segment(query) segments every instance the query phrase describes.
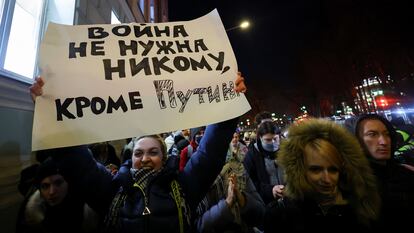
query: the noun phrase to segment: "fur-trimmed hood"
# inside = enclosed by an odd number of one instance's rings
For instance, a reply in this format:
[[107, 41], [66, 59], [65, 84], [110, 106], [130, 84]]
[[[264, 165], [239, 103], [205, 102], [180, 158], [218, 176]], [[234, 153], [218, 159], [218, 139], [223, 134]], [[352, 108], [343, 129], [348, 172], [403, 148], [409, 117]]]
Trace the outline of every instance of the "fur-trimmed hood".
[[283, 141], [278, 156], [278, 163], [285, 168], [287, 186], [286, 184], [285, 195], [290, 198], [302, 200], [306, 197], [301, 188], [306, 183], [303, 151], [307, 143], [312, 140], [318, 138], [325, 139], [335, 146], [342, 157], [344, 162], [344, 170], [340, 175], [339, 186], [344, 196], [354, 209], [358, 217], [362, 222], [367, 223], [377, 218], [380, 206], [380, 198], [377, 190], [376, 181], [368, 162], [356, 138], [344, 128], [331, 121], [319, 119], [311, 119], [297, 125], [289, 127], [288, 139]]

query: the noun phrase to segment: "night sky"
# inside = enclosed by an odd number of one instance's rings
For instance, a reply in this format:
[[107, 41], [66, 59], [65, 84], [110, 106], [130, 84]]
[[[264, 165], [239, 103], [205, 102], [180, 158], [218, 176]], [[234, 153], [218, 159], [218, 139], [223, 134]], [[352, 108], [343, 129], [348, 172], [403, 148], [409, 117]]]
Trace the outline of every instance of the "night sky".
[[171, 0], [169, 4], [169, 21], [191, 20], [206, 14], [217, 7], [225, 28], [230, 28], [238, 24], [244, 19], [250, 20], [252, 26], [246, 31], [238, 29], [227, 32], [237, 58], [239, 69], [245, 77], [249, 88], [247, 96], [253, 108], [252, 115], [258, 111], [267, 110], [281, 114], [295, 115], [303, 104], [307, 106], [311, 114], [318, 116], [330, 114], [321, 110], [320, 105], [339, 105], [342, 100], [352, 104], [352, 87], [360, 83], [363, 78], [376, 76], [383, 77], [390, 75], [397, 81], [413, 75], [414, 71], [414, 13], [409, 5], [410, 1], [390, 0], [279, 0], [248, 1], [212, 0]]

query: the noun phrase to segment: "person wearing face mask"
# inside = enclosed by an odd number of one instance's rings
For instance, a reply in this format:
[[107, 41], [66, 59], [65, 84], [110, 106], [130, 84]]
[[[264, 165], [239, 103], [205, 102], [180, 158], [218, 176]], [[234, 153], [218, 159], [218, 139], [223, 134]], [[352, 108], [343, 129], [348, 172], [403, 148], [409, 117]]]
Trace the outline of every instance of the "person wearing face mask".
[[267, 204], [274, 200], [283, 196], [284, 178], [283, 170], [278, 166], [276, 158], [280, 142], [280, 130], [272, 121], [264, 121], [258, 126], [257, 133], [257, 139], [253, 146], [249, 146], [249, 149], [243, 161], [245, 168], [262, 198], [265, 204]]
[[273, 202], [267, 206], [265, 215], [264, 228], [264, 233], [280, 232], [371, 232], [373, 224], [379, 216], [381, 202], [376, 183], [376, 179], [358, 142], [347, 130], [331, 121], [319, 119], [311, 119], [298, 125], [290, 126], [288, 139], [282, 142], [278, 157], [279, 163], [285, 170], [286, 178], [286, 185], [283, 198]]
[[196, 127], [198, 128], [194, 128], [190, 129], [190, 137], [191, 139], [189, 145], [182, 150], [180, 154], [179, 167], [179, 171], [182, 172], [192, 154], [196, 151], [204, 134], [205, 128], [206, 127]]

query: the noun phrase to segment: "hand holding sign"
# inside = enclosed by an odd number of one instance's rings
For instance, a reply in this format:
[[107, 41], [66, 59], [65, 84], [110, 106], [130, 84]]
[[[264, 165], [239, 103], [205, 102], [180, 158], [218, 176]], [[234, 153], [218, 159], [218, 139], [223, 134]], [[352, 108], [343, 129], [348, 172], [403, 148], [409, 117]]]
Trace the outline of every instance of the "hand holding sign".
[[43, 93], [43, 88], [42, 88], [44, 84], [44, 79], [43, 81], [42, 77], [39, 76], [35, 78], [35, 81], [30, 88], [29, 87], [30, 92], [33, 102], [35, 102], [36, 97], [42, 95]]
[[[43, 93], [44, 80], [43, 79], [41, 76], [39, 76], [35, 78], [35, 82], [29, 88], [32, 99], [35, 103], [36, 97], [37, 97], [42, 95]], [[247, 89], [247, 88], [244, 82], [244, 78], [241, 74], [241, 72], [238, 72], [237, 77], [235, 81], [235, 85], [234, 90], [236, 93], [246, 93]]]
[[[67, 26], [50, 23], [41, 45], [39, 70], [49, 70], [43, 78], [38, 78], [31, 88], [32, 98], [41, 95], [36, 101], [31, 149], [36, 150], [77, 145], [159, 133], [200, 126], [223, 121], [239, 116], [251, 109], [243, 93], [246, 89], [241, 74], [237, 74], [237, 63], [226, 33], [216, 10], [207, 15], [192, 21], [150, 24], [92, 25]], [[236, 74], [240, 77], [235, 80]]]
[[238, 72], [238, 75], [236, 81], [235, 80], [235, 85], [236, 85], [234, 89], [237, 93], [245, 93], [247, 90], [247, 88], [244, 82], [244, 78], [241, 74], [241, 72]]

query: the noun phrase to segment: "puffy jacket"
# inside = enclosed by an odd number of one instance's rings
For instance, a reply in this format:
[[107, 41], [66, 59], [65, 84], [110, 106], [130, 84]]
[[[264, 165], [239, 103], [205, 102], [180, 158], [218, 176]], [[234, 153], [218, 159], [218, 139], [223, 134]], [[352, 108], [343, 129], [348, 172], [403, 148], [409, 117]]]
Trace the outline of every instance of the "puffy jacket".
[[[120, 209], [116, 214], [119, 220], [114, 228], [108, 229], [112, 232], [180, 232], [179, 213], [176, 201], [173, 196], [171, 181], [176, 180], [185, 199], [190, 215], [195, 209], [198, 203], [205, 195], [219, 173], [225, 161], [228, 146], [236, 127], [238, 118], [208, 126], [197, 150], [190, 159], [182, 172], [177, 173], [175, 168], [168, 167], [169, 161], [162, 171], [148, 183], [144, 192], [134, 187], [129, 170], [132, 164], [128, 162], [123, 165], [117, 175], [113, 177], [108, 173], [104, 167], [96, 163], [90, 155], [78, 153], [64, 158], [68, 165], [80, 168], [73, 171], [79, 186], [83, 191], [87, 204], [104, 216], [111, 216], [115, 213], [108, 213], [117, 194], [122, 191], [127, 193], [125, 200], [121, 202]], [[143, 195], [147, 196], [147, 205], [151, 214], [143, 215], [145, 205]], [[184, 221], [184, 231], [189, 231], [188, 221]]]

